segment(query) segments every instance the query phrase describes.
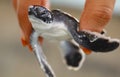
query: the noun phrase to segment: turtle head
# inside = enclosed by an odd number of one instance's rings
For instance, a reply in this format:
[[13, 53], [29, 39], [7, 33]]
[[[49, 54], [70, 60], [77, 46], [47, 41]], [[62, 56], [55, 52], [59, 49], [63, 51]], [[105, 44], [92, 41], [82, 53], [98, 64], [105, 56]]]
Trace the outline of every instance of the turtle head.
[[29, 19], [32, 19], [34, 21], [38, 21], [38, 22], [42, 21], [46, 23], [51, 23], [53, 20], [53, 16], [51, 12], [47, 9], [44, 7], [37, 5], [33, 5], [35, 6], [29, 6], [28, 9], [28, 15]]

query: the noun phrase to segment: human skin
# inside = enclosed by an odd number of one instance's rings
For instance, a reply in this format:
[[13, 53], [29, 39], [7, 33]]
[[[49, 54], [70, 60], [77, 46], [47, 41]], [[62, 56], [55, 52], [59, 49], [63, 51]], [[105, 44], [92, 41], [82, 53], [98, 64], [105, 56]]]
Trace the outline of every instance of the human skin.
[[[80, 21], [80, 30], [88, 30], [96, 32], [100, 32], [99, 33], [103, 30], [106, 25], [110, 20], [112, 16], [113, 9], [115, 4], [115, 0], [86, 0], [86, 2], [81, 16]], [[90, 54], [91, 52], [90, 50], [85, 48], [81, 46], [83, 50], [84, 50], [86, 54]]]
[[101, 32], [106, 25], [109, 21], [111, 19], [114, 6], [115, 2], [115, 0], [86, 0], [85, 6], [80, 19], [80, 30], [84, 29], [97, 32]]
[[[100, 33], [109, 21], [111, 19], [114, 6], [115, 2], [115, 0], [86, 0], [85, 6], [83, 10], [82, 14], [80, 18], [80, 30], [89, 30], [91, 31], [98, 32]], [[48, 0], [13, 0], [13, 4], [17, 14], [19, 23], [21, 28], [22, 36], [21, 40], [22, 40], [23, 45], [27, 45], [31, 50], [30, 41], [30, 35], [32, 32], [32, 28], [31, 24], [28, 19], [28, 6], [33, 5], [39, 5], [43, 6], [47, 8], [49, 8], [49, 5]], [[91, 52], [91, 51], [83, 47], [82, 47], [86, 54], [90, 54]], [[42, 42], [42, 37], [40, 37], [40, 41]]]
[[[49, 8], [49, 5], [48, 0], [13, 0], [13, 5], [17, 14], [17, 16], [21, 30], [22, 36], [21, 37], [21, 41], [24, 46], [28, 46], [31, 51], [32, 49], [31, 50], [30, 40], [30, 36], [32, 32], [32, 26], [28, 19], [28, 6], [33, 5], [39, 5], [43, 6], [47, 8]], [[38, 38], [40, 39], [40, 42], [42, 42], [42, 37]]]

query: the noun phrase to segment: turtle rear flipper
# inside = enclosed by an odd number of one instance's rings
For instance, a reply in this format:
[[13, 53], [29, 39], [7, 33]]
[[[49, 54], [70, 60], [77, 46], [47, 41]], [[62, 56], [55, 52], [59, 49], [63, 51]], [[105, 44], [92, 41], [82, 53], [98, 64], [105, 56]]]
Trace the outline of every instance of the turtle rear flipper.
[[72, 42], [70, 41], [62, 41], [61, 43], [61, 47], [63, 51], [63, 55], [65, 60], [66, 65], [67, 64], [69, 69], [76, 70], [80, 69], [80, 68], [82, 65], [85, 59], [85, 55], [82, 50], [78, 49], [80, 48]]

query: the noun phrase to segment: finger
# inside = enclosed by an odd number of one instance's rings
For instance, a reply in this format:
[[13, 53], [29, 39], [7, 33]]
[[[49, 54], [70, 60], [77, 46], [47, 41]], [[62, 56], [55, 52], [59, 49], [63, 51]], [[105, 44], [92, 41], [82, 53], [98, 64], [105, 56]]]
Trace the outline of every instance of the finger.
[[18, 4], [17, 0], [12, 0], [13, 6], [16, 12], [17, 8], [17, 4], [18, 6], [17, 2]]
[[20, 26], [23, 34], [24, 40], [25, 42], [26, 40], [26, 44], [29, 44], [30, 42], [30, 36], [32, 31], [32, 27], [31, 24], [28, 19], [28, 6], [33, 5], [40, 5], [46, 7], [48, 6], [48, 2], [47, 1], [49, 0], [28, 0], [30, 1], [26, 0], [13, 0], [13, 4], [16, 11], [17, 9], [17, 12], [19, 23]]
[[50, 7], [50, 5], [49, 0], [41, 0], [41, 5], [47, 8], [48, 10]]
[[87, 55], [91, 54], [92, 52], [92, 50], [90, 50], [82, 46], [79, 47], [82, 48], [83, 52]]
[[115, 0], [86, 0], [85, 6], [80, 20], [80, 29], [85, 29], [98, 32], [101, 32], [102, 30], [111, 18], [112, 17], [113, 7], [114, 9]]

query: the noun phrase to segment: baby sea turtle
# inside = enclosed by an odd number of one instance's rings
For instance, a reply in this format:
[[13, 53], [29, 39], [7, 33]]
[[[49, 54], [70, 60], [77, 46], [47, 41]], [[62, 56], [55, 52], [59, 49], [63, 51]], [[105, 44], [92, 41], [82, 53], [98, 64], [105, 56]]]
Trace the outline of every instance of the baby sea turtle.
[[34, 5], [35, 6], [30, 6], [28, 9], [28, 17], [32, 25], [33, 31], [31, 35], [31, 45], [34, 51], [41, 66], [41, 67], [45, 72], [47, 76], [48, 77], [55, 77], [54, 73], [51, 68], [49, 64], [47, 63], [46, 58], [42, 50], [41, 46], [38, 41], [38, 37], [41, 36], [45, 39], [51, 40], [55, 40], [60, 42], [60, 45], [63, 51], [63, 53], [65, 61], [69, 67], [74, 67], [75, 70], [80, 68], [81, 67], [83, 63], [85, 58], [85, 54], [80, 47], [81, 46], [82, 46], [92, 51], [97, 52], [107, 52], [111, 51], [115, 49], [119, 46], [120, 41], [116, 39], [112, 39], [102, 34], [105, 32], [101, 32], [101, 34], [96, 32], [93, 32], [85, 30], [78, 31], [79, 27], [79, 22], [74, 18], [70, 15], [59, 10], [53, 10], [51, 11], [42, 6]]

